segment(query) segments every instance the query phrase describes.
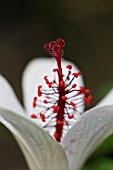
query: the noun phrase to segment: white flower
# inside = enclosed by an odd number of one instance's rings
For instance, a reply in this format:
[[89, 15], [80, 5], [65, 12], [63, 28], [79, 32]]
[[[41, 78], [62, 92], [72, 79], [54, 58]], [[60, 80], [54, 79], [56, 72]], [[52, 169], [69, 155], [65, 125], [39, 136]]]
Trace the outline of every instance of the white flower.
[[[23, 82], [23, 89], [25, 109], [22, 107], [16, 97], [14, 92], [8, 82], [0, 75], [0, 119], [1, 123], [5, 126], [11, 131], [20, 147], [25, 157], [29, 167], [29, 169], [34, 170], [79, 170], [83, 165], [85, 161], [89, 156], [107, 137], [113, 133], [113, 90], [109, 93], [107, 97], [100, 103], [101, 107], [96, 107], [88, 111], [79, 118], [71, 129], [69, 129], [65, 136], [60, 144], [41, 128], [37, 125], [37, 121], [32, 121], [29, 115], [35, 111], [31, 107], [32, 101], [32, 97], [35, 96], [36, 85], [42, 81], [43, 73], [45, 76], [45, 72], [51, 76], [51, 72], [50, 71], [53, 67], [53, 60], [43, 58], [41, 59], [36, 59], [30, 62], [24, 73], [22, 84]], [[78, 85], [83, 85], [82, 77], [78, 82]], [[63, 61], [64, 66], [70, 63], [69, 62]], [[78, 71], [78, 69], [73, 65], [74, 71]]]

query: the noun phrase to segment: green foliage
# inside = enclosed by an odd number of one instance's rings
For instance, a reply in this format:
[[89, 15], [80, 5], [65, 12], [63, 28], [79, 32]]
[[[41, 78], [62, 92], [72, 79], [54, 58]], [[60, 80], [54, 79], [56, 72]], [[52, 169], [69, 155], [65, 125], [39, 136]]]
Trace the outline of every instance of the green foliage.
[[93, 164], [94, 165], [87, 166], [82, 169], [84, 170], [113, 170], [113, 160], [112, 159], [108, 159], [104, 158], [103, 159], [95, 161]]
[[111, 135], [108, 139], [104, 141], [102, 145], [97, 149], [87, 161], [82, 170], [91, 170], [89, 169], [94, 170], [113, 170], [113, 160], [112, 156], [113, 146], [113, 135]]

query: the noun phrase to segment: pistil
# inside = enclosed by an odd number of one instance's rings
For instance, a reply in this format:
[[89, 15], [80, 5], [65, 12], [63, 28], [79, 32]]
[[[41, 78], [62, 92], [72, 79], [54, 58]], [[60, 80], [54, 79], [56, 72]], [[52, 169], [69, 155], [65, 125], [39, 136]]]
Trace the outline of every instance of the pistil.
[[[43, 45], [46, 51], [47, 51], [53, 56], [57, 63], [57, 68], [53, 68], [53, 73], [57, 75], [52, 77], [54, 77], [53, 81], [49, 81], [48, 77], [44, 75], [44, 80], [48, 88], [47, 89], [43, 89], [42, 85], [39, 85], [37, 89], [37, 96], [34, 97], [33, 102], [33, 108], [40, 107], [44, 110], [36, 114], [33, 113], [31, 116], [32, 119], [40, 119], [44, 124], [43, 129], [50, 128], [54, 128], [54, 131], [52, 135], [58, 142], [61, 142], [62, 137], [65, 132], [67, 126], [67, 130], [76, 120], [76, 114], [83, 114], [78, 111], [78, 107], [80, 107], [83, 103], [90, 104], [90, 100], [92, 99], [92, 95], [89, 95], [90, 91], [89, 89], [85, 89], [84, 87], [78, 87], [77, 84], [73, 83], [74, 80], [78, 78], [81, 74], [80, 72], [72, 73], [72, 66], [67, 64], [66, 68], [68, 71], [67, 76], [64, 76], [63, 74], [61, 61], [62, 61], [63, 52], [63, 48], [65, 44], [64, 40], [58, 37], [57, 41], [53, 41], [48, 44]], [[88, 96], [83, 97], [83, 94]], [[80, 96], [79, 98], [77, 97]]]

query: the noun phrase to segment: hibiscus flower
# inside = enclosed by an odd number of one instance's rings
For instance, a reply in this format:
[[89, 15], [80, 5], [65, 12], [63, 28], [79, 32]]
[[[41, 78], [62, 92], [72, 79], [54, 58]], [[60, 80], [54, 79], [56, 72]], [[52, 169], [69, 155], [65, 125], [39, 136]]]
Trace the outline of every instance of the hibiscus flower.
[[[58, 39], [57, 42], [53, 42], [45, 45], [45, 49], [56, 59], [57, 63], [57, 68], [55, 64], [55, 60], [45, 58], [35, 59], [29, 63], [25, 70], [23, 74], [22, 84], [23, 90], [23, 96], [25, 108], [22, 107], [15, 94], [12, 88], [4, 77], [0, 75], [0, 121], [4, 126], [8, 128], [15, 138], [21, 149], [24, 155], [29, 167], [29, 169], [34, 170], [80, 170], [82, 167], [85, 161], [92, 153], [107, 137], [113, 133], [113, 90], [101, 101], [99, 105], [83, 114], [84, 110], [84, 103], [89, 104], [92, 97], [90, 94], [90, 90], [83, 87], [83, 81], [82, 77], [78, 68], [68, 61], [63, 60], [61, 65], [61, 61], [58, 60], [58, 54], [63, 55], [63, 50], [64, 42], [62, 39]], [[61, 117], [57, 116], [60, 112], [65, 116]], [[62, 92], [60, 104], [58, 98]], [[63, 91], [61, 90], [65, 87], [68, 90]], [[47, 76], [47, 74], [51, 79], [50, 81]], [[46, 85], [44, 87], [44, 80]], [[48, 86], [49, 90], [45, 87]], [[71, 90], [71, 94], [69, 93]]]

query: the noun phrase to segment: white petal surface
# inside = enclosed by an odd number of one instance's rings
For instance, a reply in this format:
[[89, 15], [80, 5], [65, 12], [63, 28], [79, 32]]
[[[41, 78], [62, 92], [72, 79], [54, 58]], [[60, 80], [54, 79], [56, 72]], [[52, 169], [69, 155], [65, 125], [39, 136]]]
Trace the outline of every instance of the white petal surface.
[[113, 105], [111, 106], [106, 106], [95, 108], [91, 110], [88, 111], [81, 116], [80, 120], [78, 120], [74, 126], [69, 130], [63, 140], [62, 144], [67, 154], [69, 161], [70, 166], [70, 170], [81, 170], [79, 169], [83, 166], [84, 162], [93, 151], [110, 135], [113, 133]]
[[[44, 85], [42, 86], [46, 88], [44, 89], [47, 89], [47, 85], [46, 87], [45, 84], [43, 77], [46, 75], [52, 80], [54, 76], [53, 71], [52, 73], [53, 68], [56, 68], [56, 63], [54, 59], [50, 58], [50, 59], [41, 57], [43, 58], [41, 58], [35, 59], [30, 62], [25, 69], [24, 73], [23, 74], [22, 85], [23, 91], [23, 95], [25, 107], [30, 114], [35, 112], [36, 108], [35, 111], [32, 107], [32, 105], [33, 97], [37, 95], [37, 89], [38, 85]], [[69, 61], [62, 60], [62, 66], [64, 75], [66, 75], [67, 71], [65, 67], [66, 67], [67, 64], [71, 64], [73, 67], [73, 72], [77, 72], [79, 71], [77, 67], [72, 63]], [[79, 88], [79, 86], [83, 86], [83, 82], [82, 77], [81, 75], [77, 80], [76, 78], [76, 84], [77, 84]], [[83, 106], [81, 107], [80, 108], [83, 113], [84, 107], [84, 106]], [[40, 109], [38, 108], [37, 108], [38, 110]]]
[[41, 129], [36, 125], [28, 120], [28, 119], [9, 111], [0, 108], [0, 119], [1, 123], [5, 126], [10, 130], [20, 146], [22, 150], [27, 161], [28, 165], [30, 169], [31, 170], [69, 170], [68, 168], [68, 164], [66, 156], [64, 151], [60, 144], [56, 142], [53, 138], [44, 131]]
[[14, 92], [14, 91], [10, 85], [5, 78], [1, 75], [0, 76], [0, 107], [7, 109], [11, 111], [13, 111], [19, 114], [25, 114], [25, 112], [18, 100]]
[[99, 102], [97, 106], [100, 106], [109, 105], [113, 104], [113, 89], [111, 90], [110, 91], [100, 102]]

